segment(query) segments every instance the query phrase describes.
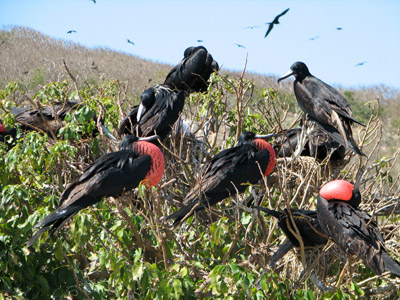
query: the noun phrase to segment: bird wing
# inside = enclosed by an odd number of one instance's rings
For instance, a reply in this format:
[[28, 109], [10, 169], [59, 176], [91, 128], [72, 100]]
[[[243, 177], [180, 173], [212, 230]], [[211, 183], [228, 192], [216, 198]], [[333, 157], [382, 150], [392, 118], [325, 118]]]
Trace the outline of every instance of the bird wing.
[[137, 123], [137, 116], [139, 105], [135, 105], [137, 106], [134, 106], [130, 113], [123, 119], [119, 127], [118, 132], [118, 133], [120, 136], [124, 134], [135, 134], [134, 128]]
[[289, 8], [288, 8], [285, 10], [280, 14], [275, 18], [278, 18], [279, 20], [280, 17], [286, 14], [289, 10]]
[[183, 109], [184, 104], [185, 96], [183, 91], [175, 92], [168, 88], [161, 87], [156, 93], [155, 96], [156, 99], [153, 106], [144, 114], [140, 121], [139, 126], [143, 136], [149, 136], [155, 134], [160, 136], [161, 140], [166, 137], [171, 130], [172, 127], [178, 118], [180, 114]]
[[207, 89], [207, 81], [210, 75], [214, 70], [212, 64], [213, 60], [211, 56], [204, 47], [201, 46], [197, 47], [191, 47], [185, 50], [185, 56], [168, 74], [164, 83], [164, 84], [176, 89], [194, 91], [201, 91]]
[[384, 270], [384, 265], [381, 253], [385, 250], [382, 243], [383, 239], [376, 226], [370, 219], [371, 218], [368, 214], [357, 209], [346, 203], [340, 201], [327, 203], [329, 202], [318, 194], [317, 203], [318, 218], [322, 228], [345, 252], [359, 257], [377, 274], [381, 274]]
[[147, 155], [139, 156], [134, 151], [128, 150], [117, 151], [104, 156], [100, 159], [82, 175], [79, 179], [68, 186], [66, 190], [62, 193], [59, 206], [56, 210], [41, 221], [34, 227], [50, 227], [53, 223], [56, 227], [56, 230], [61, 227], [60, 224], [64, 224], [69, 218], [80, 210], [98, 202], [104, 197], [113, 196], [119, 196], [125, 191], [131, 190], [136, 187], [145, 177], [151, 166], [151, 157]]
[[264, 38], [266, 38], [271, 31], [274, 25], [272, 21], [269, 25], [269, 26], [265, 35]]

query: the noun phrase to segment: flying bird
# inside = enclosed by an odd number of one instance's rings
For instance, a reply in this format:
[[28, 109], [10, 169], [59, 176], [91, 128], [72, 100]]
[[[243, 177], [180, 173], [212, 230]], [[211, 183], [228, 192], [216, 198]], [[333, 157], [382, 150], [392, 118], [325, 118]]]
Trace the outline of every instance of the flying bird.
[[38, 237], [49, 228], [51, 236], [69, 220], [82, 209], [100, 202], [105, 197], [117, 197], [122, 195], [125, 191], [129, 191], [137, 187], [141, 181], [145, 180], [147, 185], [156, 186], [162, 177], [164, 169], [164, 159], [161, 150], [155, 145], [144, 140], [148, 140], [158, 138], [157, 136], [149, 137], [145, 139], [140, 139], [134, 136], [125, 136], [120, 145], [120, 150], [104, 155], [97, 160], [75, 181], [68, 186], [63, 192], [60, 198], [60, 203], [57, 209], [38, 223], [35, 227], [41, 229], [28, 241], [27, 246], [31, 246]]
[[96, 0], [89, 0], [91, 1], [95, 4], [96, 4]]
[[342, 27], [338, 27], [337, 26], [336, 30], [340, 31], [344, 29]]
[[320, 36], [315, 36], [310, 38], [307, 40], [313, 41], [320, 38]]
[[134, 47], [135, 45], [136, 44], [129, 39], [127, 39], [127, 43], [129, 43], [133, 45]]
[[177, 92], [165, 85], [157, 85], [145, 90], [141, 95], [140, 100], [140, 105], [134, 107], [121, 123], [118, 132], [120, 136], [126, 134], [132, 134], [143, 137], [157, 134], [161, 141], [170, 133], [172, 127], [178, 118], [183, 109], [185, 99], [185, 95], [183, 91]]
[[273, 21], [269, 23], [265, 23], [265, 24], [269, 24], [269, 26], [265, 35], [264, 38], [266, 38], [272, 29], [274, 25], [276, 25], [280, 24], [279, 22], [279, 18], [284, 15], [289, 11], [289, 8], [287, 9], [280, 14], [275, 17]]
[[70, 30], [66, 32], [68, 33], [66, 34], [70, 34], [78, 32], [75, 30]]
[[245, 132], [240, 135], [238, 143], [235, 147], [229, 148], [220, 152], [207, 163], [202, 172], [199, 181], [193, 186], [184, 199], [184, 206], [176, 212], [168, 216], [167, 219], [174, 219], [173, 227], [178, 225], [182, 220], [196, 212], [200, 211], [221, 201], [231, 196], [244, 192], [249, 184], [256, 184], [258, 181], [272, 172], [275, 166], [275, 153], [271, 145], [262, 139], [270, 136], [259, 136], [249, 132]]
[[197, 40], [198, 43], [202, 43], [204, 41], [200, 39]]
[[250, 29], [259, 28], [260, 26], [255, 25], [253, 26], [249, 26], [242, 28], [245, 29]]
[[278, 79], [278, 83], [282, 80], [292, 75], [295, 77], [294, 86], [294, 92], [298, 103], [300, 107], [311, 121], [313, 121], [329, 135], [334, 140], [345, 147], [360, 155], [366, 156], [360, 150], [353, 139], [352, 134], [351, 124], [356, 123], [365, 126], [365, 125], [353, 118], [350, 106], [345, 98], [335, 89], [311, 74], [306, 65], [302, 62], [295, 62], [290, 68], [288, 73]]
[[246, 49], [246, 47], [244, 45], [236, 43], [235, 45], [240, 48]]
[[196, 92], [202, 92], [207, 90], [208, 86], [207, 82], [211, 74], [219, 69], [218, 63], [213, 58], [206, 48], [202, 46], [190, 47], [184, 51], [184, 57], [168, 74], [164, 82], [164, 84], [174, 89], [183, 90], [187, 93]]
[[354, 66], [357, 66], [355, 67], [362, 66], [367, 62], [365, 61], [358, 63]]
[[358, 206], [361, 201], [361, 195], [358, 189], [357, 183], [354, 185], [344, 180], [334, 180], [324, 185], [320, 190], [317, 199], [317, 210], [319, 222], [324, 233], [334, 240], [344, 252], [358, 257], [376, 274], [381, 275], [386, 269], [400, 278], [400, 264], [389, 255], [384, 244], [384, 239], [372, 217], [363, 210], [358, 209]]

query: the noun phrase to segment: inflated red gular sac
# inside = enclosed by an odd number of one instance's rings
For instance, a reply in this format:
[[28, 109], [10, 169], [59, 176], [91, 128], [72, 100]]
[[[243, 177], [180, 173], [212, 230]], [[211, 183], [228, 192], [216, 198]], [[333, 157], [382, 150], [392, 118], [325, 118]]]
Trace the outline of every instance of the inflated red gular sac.
[[140, 138], [130, 135], [124, 138], [120, 145], [120, 150], [104, 155], [97, 160], [75, 181], [68, 186], [61, 195], [59, 207], [52, 213], [39, 222], [34, 228], [41, 228], [27, 243], [28, 246], [32, 245], [37, 238], [50, 227], [50, 236], [59, 229], [65, 225], [65, 223], [81, 210], [100, 201], [105, 197], [116, 197], [121, 196], [123, 192], [132, 190], [138, 186], [143, 180], [147, 186], [156, 186], [161, 179], [164, 171], [165, 164], [161, 150], [150, 141], [159, 138], [155, 136], [144, 138]]
[[361, 201], [361, 196], [358, 187], [358, 182], [354, 185], [344, 180], [334, 180], [324, 185], [320, 190], [317, 199], [317, 213], [319, 222], [324, 233], [337, 243], [344, 252], [357, 256], [375, 273], [379, 275], [387, 270], [400, 277], [400, 264], [395, 260], [390, 257], [384, 245], [384, 239], [377, 226], [370, 215], [363, 210], [357, 209]]

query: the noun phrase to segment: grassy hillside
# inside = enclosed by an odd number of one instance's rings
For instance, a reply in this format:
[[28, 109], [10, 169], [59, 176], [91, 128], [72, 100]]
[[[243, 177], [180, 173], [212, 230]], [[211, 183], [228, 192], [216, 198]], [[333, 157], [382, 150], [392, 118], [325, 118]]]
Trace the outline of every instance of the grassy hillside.
[[[60, 134], [54, 139], [41, 132], [19, 133], [18, 144], [9, 151], [0, 144], [0, 299], [283, 299], [395, 299], [400, 297], [400, 280], [389, 273], [378, 277], [357, 258], [350, 260], [331, 242], [322, 248], [293, 250], [279, 261], [274, 271], [267, 266], [272, 254], [285, 239], [275, 220], [242, 205], [251, 199], [263, 206], [278, 210], [288, 207], [314, 209], [319, 186], [338, 177], [353, 182], [361, 166], [366, 167], [360, 190], [363, 198], [362, 208], [374, 215], [390, 254], [400, 259], [399, 182], [399, 92], [383, 86], [342, 90], [351, 104], [355, 117], [366, 124], [366, 128], [355, 127], [355, 138], [369, 157], [361, 159], [350, 152], [341, 163], [318, 162], [312, 158], [279, 159], [273, 173], [263, 182], [239, 196], [232, 197], [215, 207], [218, 217], [209, 213], [188, 219], [181, 227], [173, 229], [164, 218], [180, 207], [187, 192], [194, 185], [205, 162], [222, 149], [233, 145], [242, 129], [264, 133], [294, 126], [300, 114], [289, 80], [278, 87], [275, 78], [224, 71], [213, 75], [208, 92], [193, 94], [185, 100], [184, 116], [196, 135], [184, 138], [174, 132], [162, 148], [166, 162], [164, 175], [159, 185], [147, 190], [144, 185], [117, 198], [107, 198], [94, 206], [79, 212], [54, 238], [46, 239], [46, 233], [28, 249], [26, 242], [37, 231], [32, 227], [54, 210], [66, 185], [80, 176], [85, 168], [101, 155], [117, 149], [118, 145], [101, 135], [91, 138], [95, 124], [91, 114], [101, 115], [106, 125], [115, 135], [117, 126], [144, 88], [163, 81], [171, 66], [154, 63], [105, 49], [89, 49], [49, 38], [27, 28], [14, 28], [0, 32], [0, 117], [7, 126], [15, 126], [15, 119], [9, 112], [11, 105], [47, 105], [54, 102], [81, 98], [87, 106], [69, 117]], [[62, 57], [77, 82], [77, 89], [62, 63]]]

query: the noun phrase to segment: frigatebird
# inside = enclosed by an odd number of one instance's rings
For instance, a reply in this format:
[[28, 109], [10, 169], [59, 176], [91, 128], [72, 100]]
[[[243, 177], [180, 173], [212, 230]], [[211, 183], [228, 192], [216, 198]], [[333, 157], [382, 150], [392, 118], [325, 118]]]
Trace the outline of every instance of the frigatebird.
[[156, 136], [144, 138], [139, 138], [131, 135], [123, 138], [118, 151], [107, 154], [101, 157], [97, 160], [75, 181], [68, 186], [63, 192], [60, 198], [59, 207], [53, 212], [38, 223], [35, 227], [41, 229], [28, 241], [27, 246], [31, 246], [38, 237], [50, 227], [50, 236], [54, 234], [57, 230], [64, 226], [66, 222], [82, 209], [101, 201], [103, 197], [117, 197], [126, 191], [129, 191], [137, 187], [141, 181], [145, 181], [146, 185], [156, 186], [161, 179], [164, 171], [164, 159], [161, 150], [155, 145], [147, 141], [159, 138]]
[[289, 8], [287, 9], [280, 14], [276, 16], [272, 22], [266, 23], [264, 24], [269, 24], [269, 26], [265, 35], [264, 38], [266, 38], [272, 29], [274, 25], [276, 25], [280, 24], [279, 22], [279, 18], [284, 15], [289, 11]]
[[78, 32], [75, 30], [70, 30], [66, 32], [68, 33], [66, 34], [70, 34]]
[[246, 49], [246, 47], [244, 45], [236, 43], [235, 45], [240, 48], [242, 48]]
[[15, 144], [16, 142], [16, 136], [17, 132], [16, 128], [12, 128], [7, 130], [4, 125], [0, 122], [0, 141], [1, 143], [5, 143], [7, 145], [8, 149], [12, 148]]
[[127, 43], [129, 43], [133, 45], [134, 47], [135, 45], [136, 44], [129, 39], [127, 39]]
[[183, 91], [176, 92], [167, 86], [165, 85], [157, 85], [145, 90], [141, 95], [140, 105], [134, 107], [121, 123], [118, 131], [120, 136], [124, 134], [134, 134], [138, 136], [148, 136], [156, 134], [159, 136], [161, 141], [170, 133], [172, 127], [177, 120], [184, 106], [185, 95]]
[[284, 233], [287, 239], [279, 248], [277, 252], [272, 256], [269, 265], [272, 266], [289, 251], [292, 247], [300, 247], [300, 243], [297, 237], [292, 233], [297, 231], [296, 230], [293, 224], [293, 220], [294, 222], [299, 232], [299, 233], [305, 247], [314, 247], [326, 244], [327, 239], [319, 224], [316, 210], [294, 209], [289, 210], [293, 219], [290, 218], [289, 212], [286, 208], [282, 212], [265, 208], [263, 207], [254, 206], [254, 208], [261, 210], [269, 215], [278, 219], [278, 224], [280, 228]]
[[358, 189], [357, 183], [354, 185], [344, 180], [334, 180], [324, 185], [320, 190], [317, 199], [317, 210], [319, 222], [324, 233], [334, 240], [344, 252], [358, 257], [376, 274], [380, 275], [386, 270], [400, 277], [400, 264], [389, 255], [384, 244], [384, 239], [378, 229], [377, 225], [369, 214], [357, 208], [361, 200], [361, 195]]
[[[62, 127], [66, 124], [64, 119], [68, 112], [80, 109], [85, 105], [81, 102], [77, 101], [67, 101], [64, 103], [59, 103], [52, 106], [44, 106], [39, 109], [32, 109], [26, 108], [12, 107], [11, 111], [15, 116], [17, 122], [21, 124], [21, 128], [25, 130], [34, 130], [43, 131], [47, 133], [51, 137], [57, 134]], [[101, 126], [104, 133], [111, 139], [116, 140], [102, 122], [101, 119]], [[95, 114], [93, 114], [93, 119], [96, 120], [97, 118]]]
[[356, 67], [361, 66], [362, 66], [367, 62], [365, 61], [361, 62], [360, 62], [355, 65]]
[[292, 75], [296, 78], [294, 82], [294, 92], [298, 103], [300, 107], [306, 114], [308, 118], [316, 123], [334, 140], [349, 149], [360, 155], [364, 155], [357, 146], [352, 136], [351, 124], [356, 123], [365, 126], [365, 125], [353, 118], [351, 108], [347, 101], [337, 90], [314, 76], [310, 73], [306, 65], [302, 62], [295, 62], [290, 68], [288, 73], [278, 79], [278, 83], [282, 80]]
[[[328, 155], [330, 161], [334, 161], [343, 160], [345, 155], [345, 148], [331, 138], [322, 130], [318, 128], [311, 135], [310, 139], [306, 143], [301, 151], [300, 156], [306, 156], [313, 157], [320, 161], [324, 160]], [[302, 128], [298, 127], [286, 131], [274, 141], [273, 146], [276, 153], [277, 157], [290, 157], [294, 154], [300, 138]]]
[[187, 93], [196, 92], [202, 92], [207, 90], [208, 86], [207, 82], [211, 74], [219, 69], [219, 65], [213, 58], [206, 48], [202, 46], [190, 47], [184, 51], [184, 57], [168, 74], [164, 82], [164, 84], [169, 86], [174, 89], [187, 91]]
[[197, 183], [189, 191], [184, 200], [184, 206], [176, 212], [168, 216], [167, 219], [174, 219], [173, 227], [181, 222], [181, 220], [193, 214], [217, 203], [231, 196], [244, 192], [249, 184], [256, 184], [258, 181], [272, 172], [275, 166], [276, 159], [274, 150], [270, 144], [260, 138], [268, 138], [269, 136], [260, 136], [250, 132], [245, 132], [240, 135], [239, 140], [237, 145], [231, 148], [225, 149], [212, 158], [205, 166]]

